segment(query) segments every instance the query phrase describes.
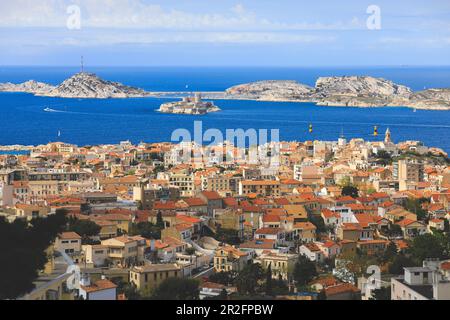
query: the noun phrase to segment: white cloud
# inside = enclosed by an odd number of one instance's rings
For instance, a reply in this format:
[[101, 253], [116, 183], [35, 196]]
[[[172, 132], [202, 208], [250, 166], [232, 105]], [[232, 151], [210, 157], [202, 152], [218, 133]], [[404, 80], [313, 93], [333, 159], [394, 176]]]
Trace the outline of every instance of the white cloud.
[[264, 30], [340, 30], [362, 28], [363, 24], [355, 18], [347, 22], [325, 23], [311, 23], [307, 22], [293, 23], [280, 22], [258, 17], [239, 3], [230, 8], [229, 12], [217, 13], [195, 13], [171, 9], [164, 9], [161, 5], [145, 3], [141, 0], [39, 0], [16, 0], [14, 1], [0, 1], [0, 27], [65, 27], [68, 16], [66, 11], [68, 6], [75, 4], [79, 5], [81, 9], [82, 27], [111, 28], [137, 28], [179, 30], [243, 30], [247, 31]]
[[138, 30], [132, 33], [125, 31], [118, 30], [113, 33], [103, 29], [98, 29], [93, 31], [77, 33], [53, 31], [49, 32], [42, 30], [32, 37], [25, 33], [17, 35], [5, 35], [0, 47], [13, 45], [18, 46], [52, 46], [56, 45], [82, 47], [137, 44], [141, 45], [162, 44], [170, 43], [175, 44], [203, 43], [204, 44], [245, 44], [309, 44], [330, 43], [336, 40], [334, 36], [328, 36], [298, 33], [262, 32], [198, 32], [194, 31], [186, 32], [150, 32], [143, 30]]

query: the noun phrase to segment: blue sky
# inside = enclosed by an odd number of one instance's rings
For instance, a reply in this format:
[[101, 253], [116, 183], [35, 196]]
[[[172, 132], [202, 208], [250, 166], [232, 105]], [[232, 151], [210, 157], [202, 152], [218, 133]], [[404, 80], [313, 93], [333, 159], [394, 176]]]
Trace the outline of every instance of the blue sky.
[[[312, 66], [389, 65], [450, 65], [450, 0], [409, 1], [363, 0], [317, 0], [313, 1], [289, 0], [208, 0], [159, 0], [25, 0], [5, 1], [0, 2], [0, 65], [77, 65], [81, 54], [85, 56], [86, 64], [94, 66], [106, 65], [111, 66], [139, 65], [160, 66]], [[367, 26], [367, 7], [375, 4], [380, 10], [381, 30], [370, 30]], [[77, 16], [67, 12], [71, 4], [80, 9], [80, 29], [66, 27]]]

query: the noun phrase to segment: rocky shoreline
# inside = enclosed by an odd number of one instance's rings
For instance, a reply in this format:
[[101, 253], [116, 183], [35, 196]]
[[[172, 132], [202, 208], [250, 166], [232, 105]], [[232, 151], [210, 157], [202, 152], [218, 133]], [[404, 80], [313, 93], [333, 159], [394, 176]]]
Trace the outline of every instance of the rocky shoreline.
[[321, 106], [368, 107], [404, 106], [418, 109], [439, 110], [450, 110], [450, 88], [442, 89], [431, 89], [415, 92], [405, 86], [396, 84], [388, 80], [366, 76], [361, 77], [353, 76], [346, 76], [342, 77], [322, 77], [317, 80], [314, 88], [294, 81], [278, 80], [262, 81], [239, 85], [226, 90], [225, 98], [234, 99], [244, 99], [264, 101], [311, 102]]
[[[430, 89], [415, 92], [407, 87], [382, 78], [376, 78], [368, 76], [344, 76], [340, 77], [319, 77], [313, 87], [291, 80], [267, 80], [237, 85], [227, 89], [223, 92], [204, 92], [200, 93], [207, 99], [272, 101], [283, 102], [310, 102], [322, 106], [367, 107], [408, 107], [417, 109], [436, 110], [450, 110], [450, 88]], [[120, 83], [103, 80], [94, 74], [81, 72], [74, 75], [57, 86], [31, 80], [20, 84], [5, 83], [0, 85], [0, 92], [21, 92], [30, 93], [38, 96], [72, 98], [92, 98], [96, 99], [117, 98], [164, 97], [182, 97], [189, 93], [177, 92], [151, 92], [138, 88], [127, 86]]]

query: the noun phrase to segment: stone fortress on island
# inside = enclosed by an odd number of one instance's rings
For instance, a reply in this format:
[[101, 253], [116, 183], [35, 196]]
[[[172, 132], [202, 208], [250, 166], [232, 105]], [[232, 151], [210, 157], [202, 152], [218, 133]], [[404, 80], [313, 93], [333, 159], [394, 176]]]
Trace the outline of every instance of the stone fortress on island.
[[209, 101], [203, 101], [200, 93], [196, 93], [193, 97], [183, 97], [181, 101], [171, 102], [162, 104], [158, 110], [159, 112], [166, 113], [183, 114], [202, 115], [207, 113], [220, 111], [220, 108], [214, 105], [214, 103]]

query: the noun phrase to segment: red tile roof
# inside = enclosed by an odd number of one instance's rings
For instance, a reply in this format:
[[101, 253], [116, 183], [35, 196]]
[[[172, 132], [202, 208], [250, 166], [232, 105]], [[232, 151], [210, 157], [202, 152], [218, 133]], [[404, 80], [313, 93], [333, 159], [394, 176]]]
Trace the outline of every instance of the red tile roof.
[[100, 291], [105, 290], [116, 288], [117, 288], [117, 285], [116, 285], [112, 282], [111, 281], [106, 279], [101, 279], [103, 280], [99, 280], [89, 286], [81, 286], [82, 289], [89, 293], [92, 292]]
[[223, 198], [216, 192], [214, 191], [203, 191], [202, 194], [209, 200], [218, 200]]
[[342, 283], [336, 285], [325, 288], [325, 293], [327, 297], [338, 294], [347, 293], [356, 293], [360, 291], [358, 288], [353, 285], [349, 283]]
[[266, 228], [261, 228], [255, 231], [256, 234], [269, 234], [273, 235], [277, 234], [281, 232], [281, 229], [279, 228], [272, 228], [264, 227]]
[[183, 200], [190, 206], [205, 206], [206, 204], [204, 200], [200, 198], [187, 198]]
[[57, 236], [59, 237], [57, 238], [62, 239], [81, 239], [81, 236], [79, 235], [75, 232], [63, 232]]

